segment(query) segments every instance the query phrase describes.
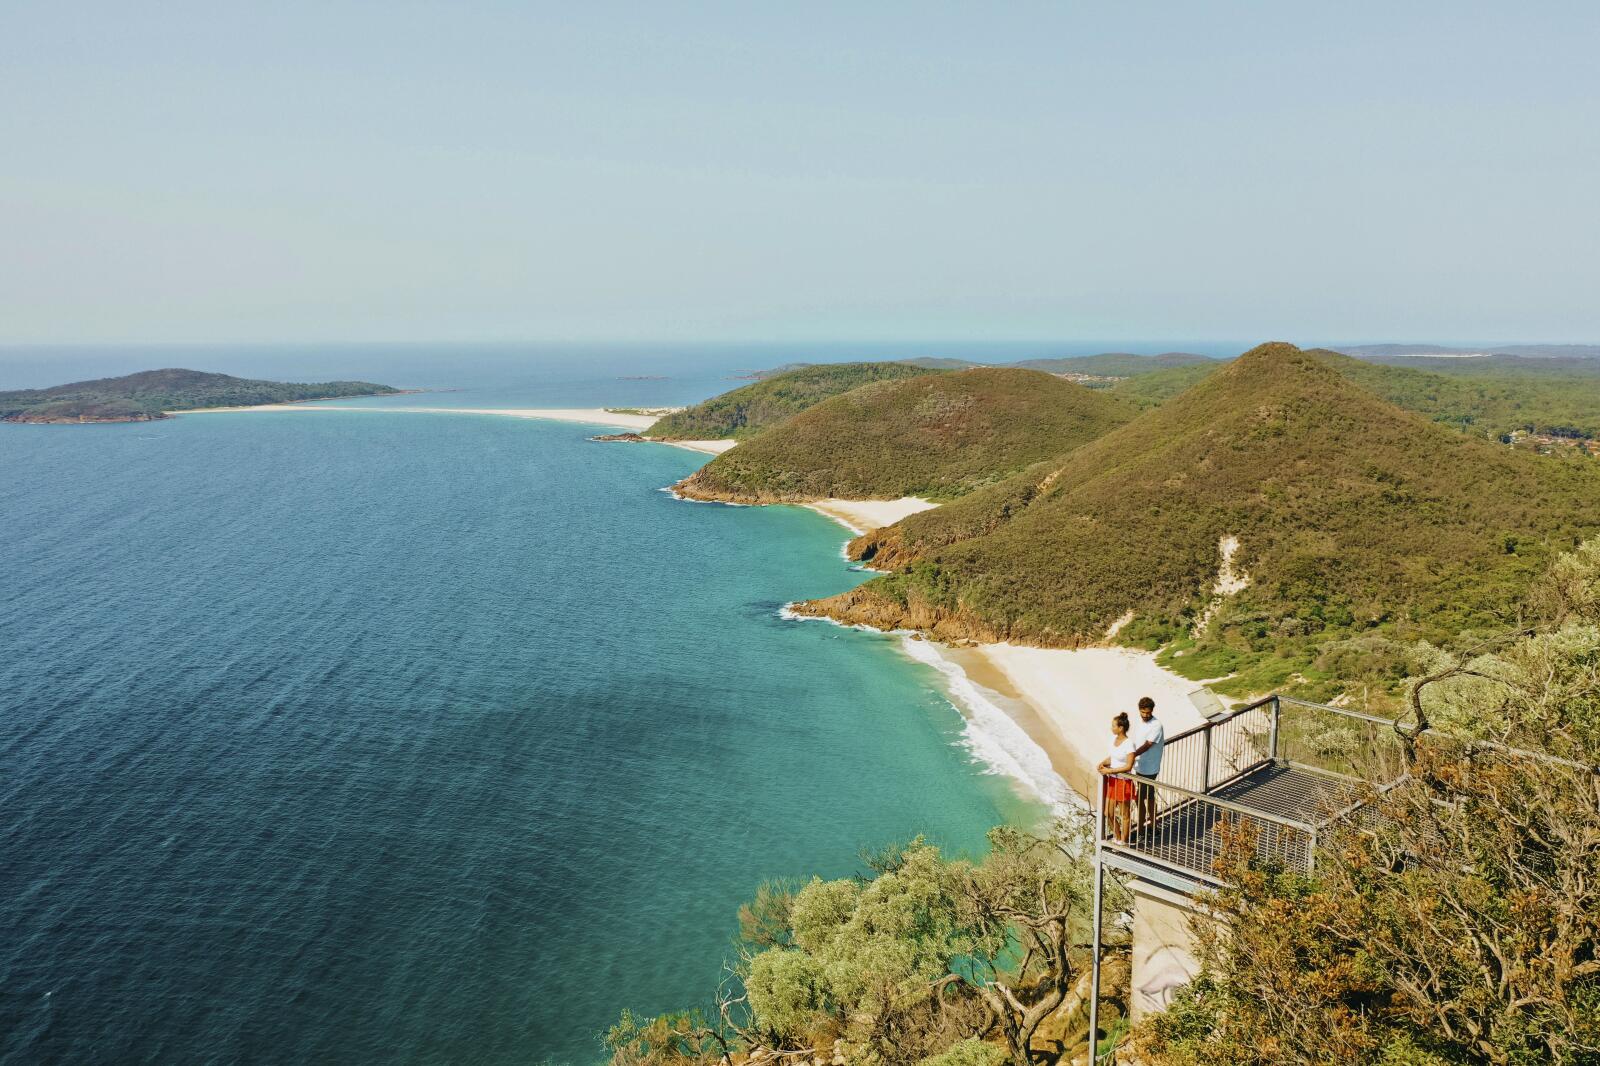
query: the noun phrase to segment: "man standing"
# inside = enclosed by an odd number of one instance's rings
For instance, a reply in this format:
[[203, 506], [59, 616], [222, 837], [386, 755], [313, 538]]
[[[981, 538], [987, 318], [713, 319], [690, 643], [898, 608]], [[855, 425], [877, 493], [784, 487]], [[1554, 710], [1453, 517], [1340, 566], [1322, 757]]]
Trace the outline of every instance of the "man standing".
[[[1132, 737], [1136, 744], [1133, 772], [1137, 776], [1154, 780], [1159, 773], [1164, 746], [1164, 726], [1154, 715], [1155, 704], [1153, 699], [1147, 696], [1138, 701], [1139, 721], [1134, 728]], [[1156, 798], [1154, 785], [1141, 780], [1137, 785], [1135, 822], [1138, 835], [1143, 836], [1153, 828], [1156, 812]]]

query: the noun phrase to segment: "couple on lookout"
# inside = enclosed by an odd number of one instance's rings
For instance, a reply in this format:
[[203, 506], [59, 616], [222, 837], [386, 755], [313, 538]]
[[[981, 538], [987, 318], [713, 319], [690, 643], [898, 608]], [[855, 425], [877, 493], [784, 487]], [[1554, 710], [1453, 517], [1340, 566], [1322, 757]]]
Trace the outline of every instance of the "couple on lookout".
[[[1155, 788], [1149, 781], [1134, 781], [1108, 775], [1132, 772], [1136, 776], [1153, 780], [1159, 773], [1164, 745], [1164, 728], [1154, 713], [1155, 701], [1147, 695], [1138, 701], [1139, 722], [1131, 730], [1128, 715], [1120, 711], [1112, 720], [1112, 740], [1108, 755], [1096, 768], [1105, 778], [1106, 809], [1113, 836], [1118, 842], [1127, 843], [1132, 835], [1148, 833], [1153, 826], [1156, 813]], [[1130, 826], [1129, 804], [1137, 799], [1137, 827]]]

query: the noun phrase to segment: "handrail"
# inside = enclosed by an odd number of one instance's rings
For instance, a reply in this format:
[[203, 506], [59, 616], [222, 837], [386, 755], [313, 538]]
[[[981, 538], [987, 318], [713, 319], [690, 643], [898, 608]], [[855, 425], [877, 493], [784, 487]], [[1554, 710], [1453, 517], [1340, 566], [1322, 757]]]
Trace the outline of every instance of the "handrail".
[[1279, 698], [1273, 695], [1228, 712], [1226, 716], [1213, 720], [1208, 720], [1165, 739], [1168, 745], [1192, 735], [1198, 735], [1227, 723], [1249, 712], [1269, 704]]
[[1122, 772], [1103, 775], [1108, 778], [1118, 778], [1178, 793], [1188, 798], [1256, 819], [1282, 825], [1286, 827], [1311, 831], [1315, 829], [1315, 825], [1216, 797], [1210, 794], [1197, 792], [1149, 778]]
[[1317, 703], [1287, 696], [1275, 697], [1281, 704], [1285, 703], [1323, 711], [1329, 711], [1341, 716], [1362, 720], [1370, 723], [1389, 727], [1393, 727], [1396, 723], [1397, 719], [1389, 719], [1326, 704]]

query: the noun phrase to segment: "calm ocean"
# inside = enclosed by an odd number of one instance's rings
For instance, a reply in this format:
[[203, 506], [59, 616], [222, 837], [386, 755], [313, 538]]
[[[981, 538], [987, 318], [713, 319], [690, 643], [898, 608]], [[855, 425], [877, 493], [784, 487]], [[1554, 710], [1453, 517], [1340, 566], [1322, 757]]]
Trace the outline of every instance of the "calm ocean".
[[[922, 833], [958, 852], [977, 852], [989, 825], [1041, 815], [980, 761], [937, 671], [905, 655], [895, 638], [780, 618], [784, 601], [840, 591], [863, 579], [840, 558], [845, 531], [809, 510], [685, 504], [659, 491], [705, 459], [677, 448], [591, 444], [584, 426], [487, 416], [356, 412], [191, 415], [147, 425], [0, 428], [0, 1063], [594, 1062], [598, 1033], [625, 1007], [646, 1014], [707, 1003], [736, 928], [736, 908], [763, 879], [853, 872], [859, 850]], [[406, 349], [10, 353], [0, 358], [0, 389], [171, 364], [276, 378], [356, 377], [462, 391], [398, 398], [375, 405], [576, 406], [688, 402], [735, 386], [729, 375], [804, 353]]]

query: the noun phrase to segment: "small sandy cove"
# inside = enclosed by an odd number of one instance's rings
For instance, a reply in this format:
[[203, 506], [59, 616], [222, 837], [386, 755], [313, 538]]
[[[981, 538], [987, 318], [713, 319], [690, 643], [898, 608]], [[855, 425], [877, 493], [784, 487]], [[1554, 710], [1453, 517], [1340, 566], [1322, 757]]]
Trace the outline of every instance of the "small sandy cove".
[[[598, 409], [549, 409], [357, 406], [312, 402], [301, 404], [276, 404], [241, 407], [204, 408], [175, 413], [184, 414], [254, 411], [324, 411], [490, 415], [531, 419], [552, 420], [618, 428], [638, 432], [648, 428], [660, 418], [657, 414], [631, 414]], [[708, 441], [662, 441], [658, 442], [710, 454], [718, 454], [733, 447], [736, 442], [732, 440], [712, 440]]]
[[[1110, 746], [1110, 718], [1120, 710], [1136, 721], [1138, 699], [1150, 695], [1169, 737], [1205, 720], [1188, 696], [1203, 686], [1158, 667], [1153, 653], [1121, 648], [1049, 649], [1002, 643], [961, 647], [937, 645], [940, 656], [958, 666], [971, 682], [1003, 697], [1006, 712], [1050, 758], [1051, 765], [1075, 792], [1092, 803], [1098, 780], [1095, 770]], [[828, 499], [804, 505], [831, 518], [858, 534], [894, 523], [937, 506], [923, 498], [907, 497], [890, 501]]]
[[1048, 754], [1055, 769], [1079, 795], [1092, 802], [1095, 793], [1098, 763], [1106, 756], [1111, 741], [1110, 718], [1122, 710], [1136, 723], [1138, 699], [1148, 695], [1156, 702], [1156, 713], [1169, 738], [1205, 720], [1188, 696], [1203, 686], [1156, 666], [1154, 654], [1122, 648], [1049, 649], [1001, 643], [941, 650], [944, 655], [963, 669], [971, 681], [1024, 705], [1026, 712], [1016, 716], [1018, 723]]
[[924, 499], [909, 496], [894, 500], [859, 500], [827, 499], [803, 505], [840, 523], [857, 535], [870, 530], [893, 524], [910, 515], [938, 506]]

